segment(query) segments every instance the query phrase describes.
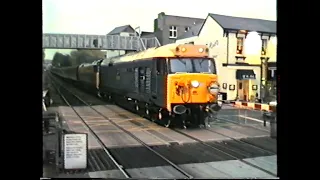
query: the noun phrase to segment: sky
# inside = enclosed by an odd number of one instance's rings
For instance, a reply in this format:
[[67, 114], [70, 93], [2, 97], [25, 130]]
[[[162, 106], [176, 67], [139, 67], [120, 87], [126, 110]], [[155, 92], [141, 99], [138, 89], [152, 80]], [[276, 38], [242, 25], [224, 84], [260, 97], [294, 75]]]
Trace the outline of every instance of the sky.
[[[105, 0], [42, 0], [43, 4], [43, 33], [57, 33], [80, 34], [90, 34], [105, 35], [115, 27], [129, 24], [134, 28], [140, 26], [142, 31], [153, 31], [153, 22], [160, 12], [170, 15], [193, 17], [205, 19], [208, 13], [212, 13], [224, 15], [272, 20], [276, 20], [277, 15], [276, 0], [197, 0], [195, 1], [187, 0]], [[61, 50], [51, 49], [45, 51], [46, 55], [45, 59], [52, 59], [55, 52], [67, 53], [71, 50]]]

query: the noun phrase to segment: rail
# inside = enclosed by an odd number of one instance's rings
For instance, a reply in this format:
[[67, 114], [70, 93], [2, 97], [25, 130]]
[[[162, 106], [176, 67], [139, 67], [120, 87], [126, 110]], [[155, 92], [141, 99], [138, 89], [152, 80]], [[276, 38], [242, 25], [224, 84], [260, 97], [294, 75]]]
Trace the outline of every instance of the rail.
[[[104, 144], [97, 134], [91, 129], [91, 128], [79, 114], [73, 107], [74, 106], [71, 106], [69, 102], [61, 92], [60, 90], [55, 83], [57, 82], [53, 81], [52, 80], [52, 84], [55, 89], [63, 100], [69, 107], [73, 109], [73, 110], [81, 120], [83, 124], [85, 124], [86, 127], [93, 136], [96, 139], [103, 149], [108, 156], [113, 162], [120, 171], [126, 178], [130, 178], [129, 174], [126, 171], [123, 167], [123, 166], [119, 164], [111, 154], [108, 149]], [[67, 91], [71, 93], [69, 94], [75, 95], [69, 91]], [[60, 83], [60, 89], [61, 87], [63, 88]]]
[[242, 162], [258, 169], [264, 172], [274, 176], [278, 176], [277, 175], [271, 172], [251, 163], [243, 160], [243, 159], [238, 158], [233, 155], [232, 155], [229, 153], [223, 151], [203, 141], [199, 139], [178, 130], [174, 129], [174, 131], [183, 135], [189, 137], [189, 138], [194, 140], [201, 144], [216, 150], [227, 155], [228, 156], [238, 160]]
[[[193, 179], [193, 176], [189, 174], [182, 169], [177, 165], [172, 162], [168, 159], [153, 149], [148, 145], [141, 140], [136, 136], [130, 132], [123, 128], [117, 124], [112, 120], [91, 106], [91, 105], [81, 98], [67, 89], [67, 88], [63, 86], [59, 86], [63, 88], [88, 107], [89, 107], [94, 111], [107, 120], [113, 125], [137, 141], [144, 147], [148, 149], [148, 150], [152, 152], [165, 161], [169, 164], [175, 169], [181, 173], [189, 179]], [[110, 157], [110, 158], [114, 159], [107, 149], [107, 148], [99, 138], [97, 134], [94, 133], [94, 132], [86, 122], [81, 117], [70, 104], [68, 104], [76, 113], [82, 121], [90, 131], [96, 138], [106, 150], [105, 150]], [[130, 176], [123, 167], [119, 163], [114, 160], [114, 164], [115, 162], [117, 166], [127, 178], [130, 178]], [[58, 89], [58, 91], [60, 95], [60, 91]]]

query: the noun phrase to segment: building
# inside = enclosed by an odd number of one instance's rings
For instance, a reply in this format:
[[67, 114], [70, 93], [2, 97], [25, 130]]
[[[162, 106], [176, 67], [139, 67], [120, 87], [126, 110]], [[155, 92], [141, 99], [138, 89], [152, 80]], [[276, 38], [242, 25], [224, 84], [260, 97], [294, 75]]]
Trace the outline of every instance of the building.
[[194, 26], [194, 33], [187, 33], [176, 41], [176, 43], [185, 43], [204, 44], [208, 45], [210, 57], [214, 57], [216, 61], [219, 78], [219, 82], [221, 86], [221, 91], [224, 100], [233, 100], [254, 101], [256, 98], [261, 99], [265, 98], [266, 94], [262, 89], [266, 89], [267, 81], [274, 83], [276, 71], [276, 50], [277, 46], [276, 29], [276, 21], [227, 16], [214, 14], [209, 14], [199, 30]]
[[167, 15], [163, 12], [158, 14], [158, 18], [154, 20], [154, 33], [155, 35], [158, 39], [162, 46], [168, 44], [172, 43], [176, 43], [175, 42], [179, 35], [180, 36], [189, 31], [192, 27], [203, 23], [204, 19], [176, 16], [171, 15]]
[[[138, 35], [134, 28], [131, 27], [133, 26], [127, 25], [123, 25], [125, 26], [120, 26], [115, 28], [106, 35], [112, 35], [129, 36], [134, 36]], [[121, 50], [106, 50], [106, 58], [114, 57], [117, 56], [122, 55], [128, 53], [129, 53], [129, 51]]]
[[140, 37], [143, 38], [154, 38], [155, 36], [154, 32], [151, 32], [141, 31]]

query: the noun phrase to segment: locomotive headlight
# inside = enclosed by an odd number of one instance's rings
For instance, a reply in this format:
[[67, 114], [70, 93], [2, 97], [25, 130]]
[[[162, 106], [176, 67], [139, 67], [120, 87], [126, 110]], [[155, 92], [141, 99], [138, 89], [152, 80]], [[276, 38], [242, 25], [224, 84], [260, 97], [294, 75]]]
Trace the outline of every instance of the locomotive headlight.
[[191, 81], [191, 83], [192, 87], [196, 88], [199, 87], [200, 83], [198, 81], [194, 80], [195, 81]]
[[209, 85], [211, 86], [208, 87], [208, 89], [211, 94], [215, 94], [219, 93], [220, 89], [219, 85], [217, 83], [213, 83]]
[[203, 48], [199, 48], [199, 52], [201, 53], [205, 50]]

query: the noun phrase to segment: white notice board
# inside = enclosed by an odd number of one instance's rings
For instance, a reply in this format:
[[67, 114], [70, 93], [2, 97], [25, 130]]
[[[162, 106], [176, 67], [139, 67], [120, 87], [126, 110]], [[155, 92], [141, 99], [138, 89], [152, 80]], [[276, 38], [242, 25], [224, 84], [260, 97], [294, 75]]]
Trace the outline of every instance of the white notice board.
[[88, 142], [88, 138], [87, 134], [65, 134], [63, 140], [64, 138], [64, 169], [83, 169], [87, 168], [87, 162]]

